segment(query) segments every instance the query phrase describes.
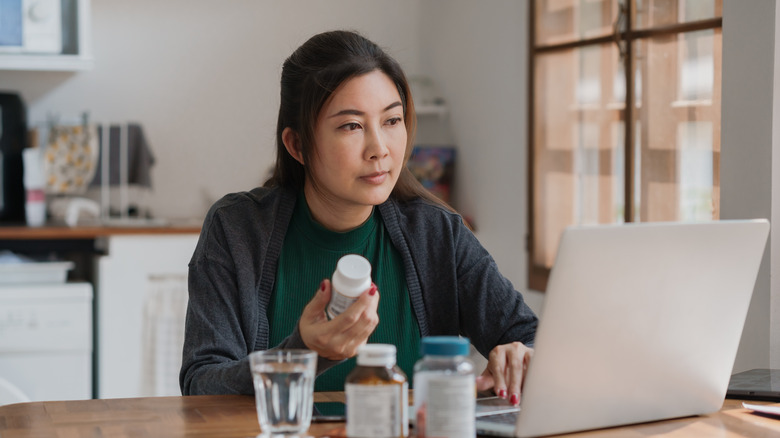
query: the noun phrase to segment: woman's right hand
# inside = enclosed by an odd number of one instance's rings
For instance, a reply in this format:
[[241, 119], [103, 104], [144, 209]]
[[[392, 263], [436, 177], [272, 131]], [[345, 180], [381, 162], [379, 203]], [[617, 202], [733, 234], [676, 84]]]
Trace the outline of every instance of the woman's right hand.
[[377, 311], [379, 297], [377, 286], [372, 283], [371, 288], [360, 295], [357, 301], [352, 304], [342, 313], [333, 319], [329, 321], [326, 314], [326, 309], [330, 301], [332, 290], [330, 280], [324, 279], [314, 297], [305, 307], [299, 322], [299, 331], [306, 346], [322, 357], [332, 360], [341, 360], [353, 357], [357, 354], [358, 347], [365, 344], [379, 322]]

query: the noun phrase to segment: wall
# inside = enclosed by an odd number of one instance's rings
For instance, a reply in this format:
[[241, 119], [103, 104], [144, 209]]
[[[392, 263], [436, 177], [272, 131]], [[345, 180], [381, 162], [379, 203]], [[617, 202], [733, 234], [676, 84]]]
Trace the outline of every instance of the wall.
[[450, 109], [449, 121], [453, 141], [457, 148], [456, 189], [455, 207], [474, 221], [478, 238], [491, 253], [502, 271], [524, 295], [530, 306], [539, 313], [543, 302], [543, 294], [527, 290], [527, 252], [525, 248], [525, 237], [527, 230], [527, 150], [528, 3], [514, 0], [490, 1], [489, 6], [468, 0], [429, 0], [421, 3], [421, 39], [422, 71], [434, 78]]
[[[774, 2], [754, 2], [747, 8], [732, 2], [723, 2], [722, 142], [721, 163], [721, 219], [730, 219], [763, 217], [772, 220], [778, 204], [773, 201], [773, 189], [780, 174], [772, 171], [779, 165], [773, 162], [773, 152], [777, 147], [778, 139], [775, 88], [778, 72], [775, 68], [776, 6]], [[734, 371], [770, 367], [770, 353], [774, 348], [772, 366], [779, 367], [777, 360], [780, 328], [779, 321], [770, 319], [771, 304], [780, 301], [776, 279], [771, 279], [770, 268], [778, 269], [776, 253], [780, 242], [776, 232], [772, 232], [758, 276]]]
[[[774, 30], [774, 47], [773, 96], [772, 141], [771, 145], [772, 155], [771, 159], [772, 167], [772, 188], [780, 187], [780, 152], [780, 130], [780, 10], [775, 3]], [[769, 290], [771, 303], [770, 304], [769, 346], [770, 356], [769, 368], [780, 369], [780, 282], [775, 277]], [[774, 255], [771, 259], [770, 272], [780, 272], [780, 235], [771, 232], [770, 243], [770, 252]], [[773, 190], [771, 195], [772, 217], [780, 217], [780, 190]]]
[[95, 120], [141, 122], [157, 160], [152, 172], [154, 194], [146, 197], [155, 215], [169, 218], [202, 217], [210, 204], [225, 193], [255, 187], [264, 180], [275, 156], [274, 135], [278, 107], [279, 77], [283, 60], [308, 37], [320, 31], [341, 28], [356, 29], [385, 46], [409, 70], [416, 70], [418, 62], [419, 21], [418, 2], [411, 0], [395, 1], [391, 4], [356, 0], [314, 1], [194, 0], [101, 0], [92, 2], [95, 68], [91, 71], [74, 73], [0, 71], [0, 89], [21, 91], [28, 106], [31, 122], [44, 121], [49, 113], [72, 119], [87, 109]]

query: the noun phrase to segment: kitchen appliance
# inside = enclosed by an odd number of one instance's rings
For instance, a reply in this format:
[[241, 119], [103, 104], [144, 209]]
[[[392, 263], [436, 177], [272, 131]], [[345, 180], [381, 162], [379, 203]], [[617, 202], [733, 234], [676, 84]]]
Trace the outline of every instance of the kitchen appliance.
[[0, 93], [0, 224], [16, 223], [23, 224], [25, 220], [25, 194], [23, 180], [23, 164], [22, 151], [27, 145], [27, 125], [25, 105], [19, 95], [11, 93]]
[[0, 285], [0, 376], [20, 393], [16, 399], [33, 401], [87, 399], [92, 398], [92, 311], [93, 291], [90, 283], [21, 283]]

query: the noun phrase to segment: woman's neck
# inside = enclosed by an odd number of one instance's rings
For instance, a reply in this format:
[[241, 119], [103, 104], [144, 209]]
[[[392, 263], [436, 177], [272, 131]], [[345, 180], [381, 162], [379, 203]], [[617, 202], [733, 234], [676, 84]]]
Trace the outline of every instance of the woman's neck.
[[349, 204], [328, 198], [309, 184], [305, 184], [304, 189], [305, 199], [312, 217], [315, 221], [324, 227], [332, 231], [342, 232], [349, 231], [358, 227], [366, 222], [370, 216], [373, 210], [373, 206], [369, 205]]

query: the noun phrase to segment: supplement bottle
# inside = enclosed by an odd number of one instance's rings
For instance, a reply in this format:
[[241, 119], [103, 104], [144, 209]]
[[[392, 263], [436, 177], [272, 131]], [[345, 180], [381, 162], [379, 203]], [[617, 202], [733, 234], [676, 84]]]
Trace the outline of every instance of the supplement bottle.
[[333, 319], [347, 309], [364, 291], [368, 290], [371, 285], [371, 266], [369, 261], [365, 258], [356, 254], [349, 254], [340, 258], [331, 280], [332, 286], [332, 295], [327, 310], [328, 318]]
[[469, 339], [452, 336], [423, 337], [421, 351], [423, 357], [415, 364], [413, 377], [414, 389], [414, 413], [416, 420], [416, 436], [421, 437], [474, 437], [476, 433], [475, 426], [476, 385], [473, 363], [469, 359]]
[[406, 375], [396, 366], [396, 346], [387, 344], [367, 344], [358, 348], [357, 365], [345, 380], [347, 437], [383, 438], [394, 437], [398, 438], [408, 436], [408, 387]]

